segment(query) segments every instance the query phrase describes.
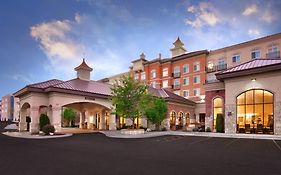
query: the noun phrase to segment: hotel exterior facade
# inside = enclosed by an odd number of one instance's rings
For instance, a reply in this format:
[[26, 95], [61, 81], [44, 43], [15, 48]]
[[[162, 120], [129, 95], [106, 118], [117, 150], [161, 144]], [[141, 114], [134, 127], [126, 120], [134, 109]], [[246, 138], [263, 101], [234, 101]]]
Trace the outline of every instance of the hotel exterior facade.
[[13, 120], [14, 112], [14, 97], [11, 95], [7, 95], [3, 97], [2, 96], [1, 105], [1, 121], [11, 121]]

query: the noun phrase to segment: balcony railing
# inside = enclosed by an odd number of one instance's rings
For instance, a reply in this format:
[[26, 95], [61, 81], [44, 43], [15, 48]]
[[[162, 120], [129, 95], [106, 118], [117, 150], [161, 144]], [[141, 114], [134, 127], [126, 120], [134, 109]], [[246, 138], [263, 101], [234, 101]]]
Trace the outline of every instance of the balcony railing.
[[220, 65], [216, 65], [212, 67], [211, 68], [207, 67], [206, 68], [207, 73], [219, 71], [227, 69], [227, 64], [218, 64]]
[[174, 78], [178, 78], [182, 75], [181, 74], [180, 72], [177, 72], [173, 73], [173, 75]]
[[280, 58], [280, 51], [275, 51], [277, 52], [271, 52], [266, 54], [266, 58], [269, 59], [273, 59]]
[[177, 90], [181, 89], [180, 88], [180, 84], [174, 84], [176, 85], [172, 85], [172, 89]]

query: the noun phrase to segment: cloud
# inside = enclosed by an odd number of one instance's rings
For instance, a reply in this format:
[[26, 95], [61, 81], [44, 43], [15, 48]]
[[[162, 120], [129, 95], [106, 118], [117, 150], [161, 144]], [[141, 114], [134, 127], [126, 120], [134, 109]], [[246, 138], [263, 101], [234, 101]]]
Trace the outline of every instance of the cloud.
[[260, 33], [258, 29], [249, 29], [248, 32], [249, 35], [255, 37], [261, 36], [260, 35]]
[[72, 27], [72, 25], [79, 22], [80, 18], [77, 14], [75, 17], [76, 21], [72, 22], [68, 20], [59, 21], [59, 20], [55, 21], [47, 22], [36, 25], [31, 27], [31, 31], [30, 33], [33, 38], [40, 42], [40, 46], [44, 52], [48, 55], [49, 58], [54, 58], [58, 57], [62, 59], [68, 60], [71, 59], [75, 59], [80, 56], [81, 57], [82, 55], [81, 50], [83, 53], [83, 45], [76, 43], [70, 39], [67, 35], [67, 33], [71, 31]]
[[263, 15], [260, 19], [263, 21], [268, 22], [266, 23], [271, 23], [274, 19], [274, 17], [272, 13], [270, 11], [266, 10]]
[[14, 74], [14, 76], [13, 74], [11, 78], [17, 81], [19, 81], [25, 83], [31, 84], [32, 82], [30, 78], [24, 75], [20, 74]]
[[219, 22], [219, 19], [216, 13], [216, 11], [212, 4], [204, 2], [201, 2], [198, 6], [194, 6], [194, 5], [188, 7], [187, 10], [189, 13], [193, 14], [194, 18], [195, 19], [188, 19], [186, 20], [186, 24], [190, 25], [195, 28], [199, 28], [205, 25], [214, 26]]
[[258, 10], [258, 9], [256, 4], [252, 4], [252, 5], [246, 7], [242, 14], [242, 15], [247, 16], [251, 15], [257, 12]]

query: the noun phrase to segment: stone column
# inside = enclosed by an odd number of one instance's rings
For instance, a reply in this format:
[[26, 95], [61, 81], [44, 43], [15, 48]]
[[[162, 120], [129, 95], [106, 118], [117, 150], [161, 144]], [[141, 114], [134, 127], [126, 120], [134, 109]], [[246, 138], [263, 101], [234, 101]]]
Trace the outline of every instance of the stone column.
[[54, 125], [56, 132], [61, 132], [62, 112], [62, 108], [60, 107], [55, 107], [57, 108], [52, 108], [52, 120], [51, 124]]
[[105, 116], [105, 111], [102, 111], [101, 114], [99, 128], [101, 130], [106, 129]]
[[38, 112], [39, 108], [37, 107], [31, 107], [30, 110], [31, 123], [30, 124], [30, 132], [33, 133], [38, 133], [39, 131], [39, 114]]
[[114, 114], [110, 114], [109, 119], [109, 130], [116, 130], [116, 115]]
[[83, 127], [85, 119], [85, 112], [80, 112], [80, 117], [79, 128], [82, 129], [83, 129]]
[[22, 111], [21, 109], [20, 114], [19, 128], [19, 132], [23, 132], [26, 131], [27, 127], [26, 118], [26, 110]]
[[275, 108], [274, 115], [274, 134], [276, 135], [280, 135], [281, 133], [281, 102], [275, 102], [274, 110]]

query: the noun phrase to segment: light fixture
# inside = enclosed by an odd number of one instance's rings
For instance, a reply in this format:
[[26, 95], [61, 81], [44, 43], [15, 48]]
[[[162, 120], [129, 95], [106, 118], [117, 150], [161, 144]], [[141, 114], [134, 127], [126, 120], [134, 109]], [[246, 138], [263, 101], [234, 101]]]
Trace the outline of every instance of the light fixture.
[[252, 78], [251, 81], [254, 82], [256, 81], [256, 78]]

